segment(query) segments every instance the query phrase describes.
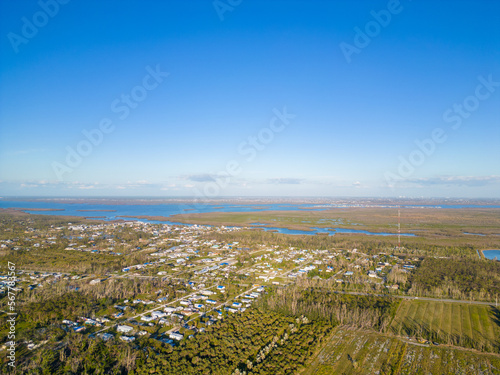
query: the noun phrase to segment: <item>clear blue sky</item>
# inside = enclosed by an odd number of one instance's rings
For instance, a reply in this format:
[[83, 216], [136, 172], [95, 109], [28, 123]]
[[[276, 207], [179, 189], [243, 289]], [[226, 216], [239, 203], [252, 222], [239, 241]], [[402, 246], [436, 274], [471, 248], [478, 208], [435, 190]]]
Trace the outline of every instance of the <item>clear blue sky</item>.
[[[79, 195], [226, 196], [230, 195], [472, 197], [500, 197], [500, 1], [266, 1], [253, 0], [133, 1], [40, 1], [1, 1], [0, 6], [0, 195], [29, 195], [72, 196]], [[82, 132], [94, 130], [107, 121], [106, 132], [94, 131], [94, 146]], [[275, 113], [289, 113], [282, 123]], [[423, 152], [415, 143], [427, 139]]]

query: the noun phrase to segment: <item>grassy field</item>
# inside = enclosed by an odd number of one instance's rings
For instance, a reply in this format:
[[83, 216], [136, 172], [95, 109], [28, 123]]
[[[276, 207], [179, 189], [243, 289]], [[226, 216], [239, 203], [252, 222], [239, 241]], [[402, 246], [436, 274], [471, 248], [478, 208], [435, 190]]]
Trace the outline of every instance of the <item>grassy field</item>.
[[[188, 223], [248, 226], [252, 223], [259, 222], [270, 226], [304, 230], [314, 227], [354, 229], [361, 229], [376, 232], [388, 232], [397, 233], [398, 212], [396, 208], [368, 208], [339, 208], [324, 210], [283, 211], [237, 212], [218, 212], [195, 214], [184, 214], [172, 216], [168, 220]], [[482, 248], [500, 248], [500, 209], [496, 208], [441, 209], [421, 208], [414, 208], [401, 210], [401, 227], [403, 233], [413, 233], [420, 237], [445, 240], [451, 245], [462, 244], [469, 244]], [[405, 237], [405, 241], [411, 240]]]
[[405, 300], [401, 304], [388, 332], [403, 336], [414, 336], [446, 344], [452, 344], [479, 349], [490, 352], [500, 352], [500, 324], [497, 310], [489, 306], [426, 301], [411, 301]]
[[[306, 229], [312, 226], [329, 227], [359, 228], [361, 226], [368, 226], [386, 231], [391, 228], [395, 231], [397, 227], [397, 219], [398, 213], [396, 208], [372, 207], [347, 207], [323, 210], [307, 209], [299, 211], [263, 211], [240, 213], [242, 212], [215, 212], [196, 214], [190, 213], [171, 216], [174, 222], [179, 220], [188, 221], [210, 221], [214, 223], [228, 223], [249, 224], [256, 221], [277, 226], [293, 226], [300, 229]], [[424, 229], [440, 231], [446, 229], [471, 233], [492, 234], [500, 234], [500, 209], [496, 208], [437, 209], [429, 208], [401, 209], [401, 219], [402, 227], [408, 230]]]
[[465, 350], [450, 348], [442, 346], [423, 346], [406, 342], [397, 338], [368, 331], [362, 331], [339, 327], [335, 331], [324, 347], [312, 358], [312, 362], [300, 375], [355, 374], [475, 374], [500, 374], [500, 357], [495, 355], [482, 354]]

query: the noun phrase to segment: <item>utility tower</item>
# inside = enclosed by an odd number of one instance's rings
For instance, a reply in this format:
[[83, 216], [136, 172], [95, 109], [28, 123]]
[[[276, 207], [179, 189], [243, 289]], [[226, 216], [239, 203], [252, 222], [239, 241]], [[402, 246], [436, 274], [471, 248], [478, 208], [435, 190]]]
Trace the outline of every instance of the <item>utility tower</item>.
[[398, 251], [401, 247], [400, 242], [401, 233], [400, 222], [400, 206], [398, 206]]

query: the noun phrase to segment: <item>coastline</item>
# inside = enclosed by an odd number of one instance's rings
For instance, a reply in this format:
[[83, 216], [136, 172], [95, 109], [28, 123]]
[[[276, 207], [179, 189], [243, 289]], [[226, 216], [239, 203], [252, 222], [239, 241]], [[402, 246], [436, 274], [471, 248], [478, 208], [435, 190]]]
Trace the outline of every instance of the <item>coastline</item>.
[[[296, 204], [319, 205], [350, 205], [359, 206], [404, 205], [471, 205], [492, 206], [500, 206], [500, 199], [466, 199], [428, 198], [379, 198], [361, 197], [357, 198], [341, 197], [238, 197], [222, 197], [210, 199], [207, 198], [201, 199], [190, 197], [158, 197], [152, 198], [134, 197], [29, 197], [1, 196], [0, 201], [39, 202], [48, 202], [68, 204], [138, 205], [178, 204], [189, 205], [212, 205], [231, 204], [236, 205], [243, 204], [248, 205], [263, 206], [271, 204]], [[308, 207], [308, 209], [314, 209], [322, 207]]]

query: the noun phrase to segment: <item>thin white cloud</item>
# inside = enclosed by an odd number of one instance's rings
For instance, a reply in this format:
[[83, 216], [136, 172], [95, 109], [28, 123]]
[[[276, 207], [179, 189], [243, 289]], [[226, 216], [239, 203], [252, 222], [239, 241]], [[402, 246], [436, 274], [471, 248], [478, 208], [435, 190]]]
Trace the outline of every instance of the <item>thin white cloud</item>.
[[16, 156], [29, 154], [46, 152], [48, 150], [44, 149], [26, 149], [24, 150], [18, 150], [10, 152], [7, 152], [7, 155], [12, 156]]
[[294, 184], [294, 185], [303, 183], [304, 179], [298, 178], [271, 178], [273, 179], [269, 179], [266, 181], [270, 184]]
[[209, 174], [195, 174], [191, 175], [183, 176], [184, 179], [194, 182], [210, 182], [215, 181], [215, 177]]
[[500, 176], [490, 175], [492, 176], [440, 176], [425, 178], [419, 178], [409, 179], [404, 182], [412, 185], [423, 186], [435, 186], [439, 185], [446, 186], [456, 186], [477, 187], [484, 186], [500, 182]]

